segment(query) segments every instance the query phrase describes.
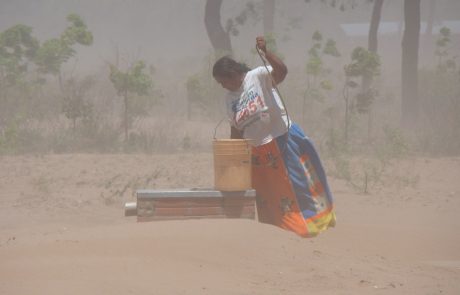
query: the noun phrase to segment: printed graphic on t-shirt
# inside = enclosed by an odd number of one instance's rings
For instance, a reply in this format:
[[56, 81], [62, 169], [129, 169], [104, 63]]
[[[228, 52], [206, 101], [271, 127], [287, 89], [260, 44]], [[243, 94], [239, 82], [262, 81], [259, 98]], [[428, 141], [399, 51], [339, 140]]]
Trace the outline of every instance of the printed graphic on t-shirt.
[[233, 102], [232, 106], [232, 110], [234, 114], [234, 122], [238, 128], [242, 128], [255, 121], [259, 119], [260, 114], [268, 109], [264, 100], [254, 87], [250, 87], [247, 91], [243, 92], [243, 93], [239, 99]]

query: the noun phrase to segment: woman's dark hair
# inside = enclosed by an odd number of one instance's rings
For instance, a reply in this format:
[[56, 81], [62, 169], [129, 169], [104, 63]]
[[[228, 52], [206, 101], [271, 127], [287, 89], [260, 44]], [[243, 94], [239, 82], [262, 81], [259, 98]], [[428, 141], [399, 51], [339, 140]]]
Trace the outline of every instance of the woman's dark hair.
[[246, 64], [237, 62], [230, 57], [229, 56], [225, 56], [216, 61], [213, 67], [213, 77], [230, 78], [234, 77], [237, 74], [242, 74], [247, 72], [251, 70]]

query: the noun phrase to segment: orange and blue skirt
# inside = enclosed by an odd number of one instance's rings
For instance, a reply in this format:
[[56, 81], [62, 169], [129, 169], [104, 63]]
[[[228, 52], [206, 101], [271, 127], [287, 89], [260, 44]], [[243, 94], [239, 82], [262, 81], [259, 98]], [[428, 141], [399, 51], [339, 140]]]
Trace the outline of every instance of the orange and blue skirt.
[[303, 237], [313, 237], [330, 227], [335, 226], [336, 218], [333, 209], [333, 199], [327, 181], [326, 175], [318, 154], [312, 142], [303, 132], [297, 124], [292, 124], [288, 133], [277, 138], [269, 143], [253, 148], [252, 182], [257, 194], [257, 204], [258, 218], [260, 222], [276, 225], [284, 229], [292, 231]]

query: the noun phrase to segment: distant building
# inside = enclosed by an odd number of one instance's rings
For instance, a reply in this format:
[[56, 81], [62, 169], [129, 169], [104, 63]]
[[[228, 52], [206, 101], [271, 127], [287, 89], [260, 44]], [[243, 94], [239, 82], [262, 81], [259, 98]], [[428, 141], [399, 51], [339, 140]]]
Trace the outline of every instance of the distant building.
[[[341, 24], [340, 26], [343, 31], [347, 36], [352, 37], [368, 37], [370, 23], [349, 23], [347, 24]], [[403, 22], [380, 22], [379, 27], [379, 34], [382, 35], [398, 34], [402, 32], [404, 24]], [[437, 22], [433, 24], [432, 33], [434, 35], [438, 34], [440, 29], [443, 27], [446, 27], [450, 29], [452, 34], [460, 34], [460, 21], [456, 20], [452, 20], [448, 21], [443, 21]], [[427, 22], [421, 22], [420, 33], [421, 35], [425, 34], [428, 26]]]

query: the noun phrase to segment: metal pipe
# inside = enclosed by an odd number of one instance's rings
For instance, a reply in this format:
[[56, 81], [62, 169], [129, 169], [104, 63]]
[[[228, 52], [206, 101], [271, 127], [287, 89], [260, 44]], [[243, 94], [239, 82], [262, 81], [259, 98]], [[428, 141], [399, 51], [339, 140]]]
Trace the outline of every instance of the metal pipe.
[[124, 213], [125, 211], [125, 216], [137, 216], [137, 202], [127, 202], [126, 204], [125, 202], [125, 206]]

